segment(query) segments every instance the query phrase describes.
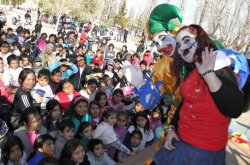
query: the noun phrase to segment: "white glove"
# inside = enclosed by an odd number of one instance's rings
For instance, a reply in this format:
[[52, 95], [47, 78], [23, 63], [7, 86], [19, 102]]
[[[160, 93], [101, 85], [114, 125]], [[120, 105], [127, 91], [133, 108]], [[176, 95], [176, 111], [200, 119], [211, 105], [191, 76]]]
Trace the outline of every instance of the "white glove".
[[214, 68], [215, 71], [220, 69], [226, 66], [229, 66], [231, 63], [230, 58], [225, 54], [226, 53], [220, 50], [218, 50], [213, 53], [215, 54], [216, 52], [216, 56]]
[[124, 62], [122, 62], [121, 69], [122, 67], [122, 72], [123, 72], [128, 82], [132, 84], [135, 88], [139, 89], [141, 86], [145, 84], [145, 82], [143, 78], [143, 75], [138, 63], [136, 63], [133, 67], [130, 62], [126, 61]]

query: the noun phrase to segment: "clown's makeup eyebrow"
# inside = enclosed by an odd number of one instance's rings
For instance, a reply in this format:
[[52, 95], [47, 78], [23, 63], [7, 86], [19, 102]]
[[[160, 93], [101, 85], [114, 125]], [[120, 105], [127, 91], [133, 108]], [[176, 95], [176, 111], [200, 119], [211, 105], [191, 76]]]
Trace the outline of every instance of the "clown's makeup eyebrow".
[[192, 38], [189, 36], [184, 36], [182, 39], [183, 41], [187, 38]]
[[166, 36], [166, 34], [162, 34], [158, 36], [159, 39]]

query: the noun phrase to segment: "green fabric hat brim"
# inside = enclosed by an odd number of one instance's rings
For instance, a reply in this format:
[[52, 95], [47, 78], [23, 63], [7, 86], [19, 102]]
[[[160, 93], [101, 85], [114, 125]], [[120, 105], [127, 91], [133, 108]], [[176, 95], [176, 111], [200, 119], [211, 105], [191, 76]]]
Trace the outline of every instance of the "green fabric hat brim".
[[209, 38], [214, 42], [214, 43], [218, 50], [219, 49], [225, 49], [225, 47], [217, 40], [212, 37]]
[[150, 15], [149, 22], [149, 32], [154, 35], [155, 34], [166, 30], [170, 31], [174, 29], [177, 25], [172, 21], [170, 20], [177, 18], [178, 18], [179, 22], [182, 22], [183, 18], [183, 16], [179, 9], [176, 6], [168, 4], [162, 4], [157, 6], [153, 9], [153, 10]]

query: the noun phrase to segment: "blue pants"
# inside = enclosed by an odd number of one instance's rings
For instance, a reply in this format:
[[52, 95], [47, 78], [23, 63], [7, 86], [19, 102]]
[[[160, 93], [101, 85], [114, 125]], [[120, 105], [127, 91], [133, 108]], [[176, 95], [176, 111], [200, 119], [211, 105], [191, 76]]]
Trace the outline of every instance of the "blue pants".
[[179, 142], [175, 142], [174, 145], [175, 149], [170, 151], [166, 149], [163, 146], [160, 151], [155, 153], [154, 158], [154, 162], [158, 165], [226, 165], [226, 153], [225, 149], [218, 151], [214, 151], [216, 152], [201, 149], [193, 146], [184, 142], [180, 140]]

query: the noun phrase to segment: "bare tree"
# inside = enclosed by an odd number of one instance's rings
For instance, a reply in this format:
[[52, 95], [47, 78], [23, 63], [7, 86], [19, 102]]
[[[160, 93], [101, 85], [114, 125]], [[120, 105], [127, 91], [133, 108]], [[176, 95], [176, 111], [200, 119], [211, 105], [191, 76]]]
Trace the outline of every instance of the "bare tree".
[[141, 12], [138, 19], [139, 19], [139, 24], [145, 28], [148, 26], [147, 23], [149, 19], [150, 14], [151, 12], [154, 8], [156, 6], [157, 0], [150, 0], [150, 2], [148, 6], [146, 6], [143, 12]]
[[90, 14], [94, 14], [96, 10], [97, 0], [82, 0], [78, 1], [72, 0], [42, 0], [44, 1], [39, 1], [39, 6], [43, 12], [44, 11], [48, 12], [52, 15], [57, 15], [57, 21], [55, 31], [56, 33], [58, 28], [59, 23], [59, 19], [63, 14], [67, 14], [71, 16], [72, 17], [78, 16], [86, 19], [92, 15]]
[[249, 50], [250, 34], [250, 0], [227, 0], [223, 1], [217, 0], [205, 0], [203, 1], [197, 1], [197, 8], [195, 12], [194, 11], [195, 17], [195, 22], [203, 26], [210, 36], [214, 37], [221, 42], [226, 47], [235, 49], [241, 52], [245, 52]]

